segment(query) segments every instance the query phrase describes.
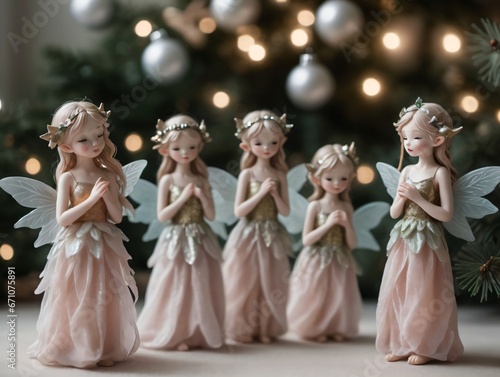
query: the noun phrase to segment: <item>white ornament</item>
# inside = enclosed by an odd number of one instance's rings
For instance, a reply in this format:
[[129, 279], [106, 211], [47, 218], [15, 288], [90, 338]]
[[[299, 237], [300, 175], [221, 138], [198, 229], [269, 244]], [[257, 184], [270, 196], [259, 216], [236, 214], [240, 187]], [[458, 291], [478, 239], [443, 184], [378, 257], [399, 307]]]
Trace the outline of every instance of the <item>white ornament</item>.
[[99, 28], [107, 25], [111, 19], [115, 11], [115, 5], [114, 0], [72, 0], [70, 4], [70, 11], [74, 18], [80, 23], [90, 28]]
[[330, 0], [323, 3], [317, 10], [316, 14], [315, 29], [320, 38], [326, 43], [332, 47], [336, 47], [342, 42], [347, 43], [352, 42], [354, 36], [362, 30], [363, 22], [363, 14], [359, 7], [353, 2], [346, 0]]
[[235, 31], [238, 27], [250, 24], [259, 16], [260, 10], [260, 5], [259, 0], [212, 0], [210, 6], [211, 13], [217, 24], [221, 28], [228, 31]]
[[147, 46], [142, 55], [142, 66], [145, 72], [150, 75], [156, 80], [163, 84], [171, 83], [178, 80], [183, 77], [187, 70], [189, 65], [189, 60], [188, 55], [183, 45], [174, 39], [168, 38], [164, 30], [154, 31], [150, 36], [151, 43]]
[[316, 61], [315, 55], [307, 53], [300, 56], [300, 64], [296, 67], [292, 69], [287, 78], [286, 87], [287, 93], [291, 101], [298, 107], [308, 110], [313, 110], [325, 104], [330, 99], [334, 92], [335, 86], [335, 82], [327, 68]]

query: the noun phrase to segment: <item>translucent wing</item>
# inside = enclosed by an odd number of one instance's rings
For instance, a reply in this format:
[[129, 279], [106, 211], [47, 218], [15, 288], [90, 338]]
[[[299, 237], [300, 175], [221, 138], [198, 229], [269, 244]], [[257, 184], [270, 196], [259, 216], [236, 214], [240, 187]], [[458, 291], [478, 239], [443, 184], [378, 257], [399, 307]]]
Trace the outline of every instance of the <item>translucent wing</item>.
[[157, 194], [158, 190], [156, 185], [143, 179], [138, 179], [133, 191], [131, 192], [130, 197], [139, 204], [135, 211], [135, 217], [130, 221], [144, 223], [149, 225], [147, 231], [142, 237], [143, 241], [150, 241], [158, 238], [162, 230], [166, 224], [160, 222], [157, 217], [157, 209], [156, 205], [157, 201]]
[[397, 191], [398, 184], [401, 173], [397, 169], [390, 165], [379, 161], [376, 165], [377, 169], [379, 172], [389, 195], [394, 199], [396, 195]]
[[303, 186], [307, 179], [307, 170], [304, 164], [300, 164], [291, 169], [287, 174], [288, 190], [290, 206], [290, 214], [286, 217], [279, 215], [279, 219], [287, 229], [289, 233], [293, 234], [302, 233], [304, 222], [308, 204], [308, 202], [299, 192]]
[[215, 205], [215, 219], [208, 222], [214, 232], [222, 238], [226, 240], [228, 235], [226, 227], [234, 223], [237, 219], [234, 214], [234, 203], [237, 186], [237, 180], [235, 177], [224, 170], [213, 167], [208, 167], [209, 177], [209, 182], [212, 189], [212, 193]]
[[474, 241], [475, 238], [466, 218], [471, 218], [478, 219], [490, 214], [497, 212], [499, 209], [486, 199], [481, 197], [493, 191], [500, 182], [500, 167], [485, 167], [468, 173], [462, 177], [453, 185], [454, 201], [454, 215], [451, 221], [443, 224], [446, 229], [453, 235], [468, 241]]
[[388, 213], [390, 206], [387, 202], [376, 201], [362, 206], [356, 210], [355, 210], [353, 218], [353, 225], [356, 233], [357, 243], [357, 248], [362, 249], [368, 249], [376, 251], [380, 250], [379, 244], [377, 242], [371, 232], [380, 222], [384, 216]]
[[147, 160], [138, 160], [123, 166], [123, 171], [126, 177], [127, 183], [125, 190], [125, 197], [129, 196], [132, 192], [142, 173], [147, 164]]
[[33, 229], [41, 228], [40, 233], [34, 244], [36, 248], [54, 241], [57, 233], [61, 228], [56, 219], [56, 201], [57, 195], [55, 189], [39, 181], [33, 179], [22, 177], [8, 177], [0, 180], [0, 187], [12, 196], [20, 205], [30, 208], [34, 208], [34, 210], [27, 214], [14, 224], [14, 228], [27, 227]]

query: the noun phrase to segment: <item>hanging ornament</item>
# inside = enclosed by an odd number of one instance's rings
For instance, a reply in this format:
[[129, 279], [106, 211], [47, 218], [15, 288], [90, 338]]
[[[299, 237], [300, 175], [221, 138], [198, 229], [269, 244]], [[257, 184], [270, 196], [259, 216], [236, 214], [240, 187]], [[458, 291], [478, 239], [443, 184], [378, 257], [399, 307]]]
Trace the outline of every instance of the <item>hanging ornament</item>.
[[235, 31], [238, 27], [250, 24], [259, 16], [260, 10], [260, 4], [258, 0], [212, 0], [210, 6], [211, 13], [217, 24], [221, 28], [228, 31]]
[[159, 82], [163, 84], [171, 83], [180, 79], [187, 71], [189, 64], [188, 54], [182, 44], [171, 38], [169, 38], [164, 30], [158, 30], [150, 34], [151, 43], [147, 46], [142, 55], [142, 64], [143, 70]]
[[335, 86], [335, 81], [326, 67], [318, 63], [315, 55], [309, 52], [300, 56], [300, 64], [296, 67], [292, 69], [287, 78], [286, 87], [287, 93], [291, 101], [298, 107], [308, 110], [313, 110], [325, 104], [330, 99], [334, 92]]
[[475, 65], [479, 67], [479, 74], [483, 80], [487, 81], [496, 87], [500, 87], [500, 25], [492, 23], [492, 22], [486, 19], [480, 19], [485, 29], [485, 32], [473, 23], [472, 27], [478, 34], [466, 32], [472, 43], [468, 48], [469, 51], [473, 53], [472, 58]]
[[350, 1], [346, 0], [330, 0], [323, 3], [317, 10], [316, 14], [315, 29], [322, 41], [333, 47], [337, 47], [342, 43], [348, 43], [353, 41], [353, 37], [362, 30], [363, 20], [363, 15], [361, 10], [357, 5]]
[[112, 18], [115, 12], [115, 5], [114, 0], [72, 0], [70, 4], [70, 11], [74, 18], [80, 23], [90, 28], [101, 28], [107, 25]]

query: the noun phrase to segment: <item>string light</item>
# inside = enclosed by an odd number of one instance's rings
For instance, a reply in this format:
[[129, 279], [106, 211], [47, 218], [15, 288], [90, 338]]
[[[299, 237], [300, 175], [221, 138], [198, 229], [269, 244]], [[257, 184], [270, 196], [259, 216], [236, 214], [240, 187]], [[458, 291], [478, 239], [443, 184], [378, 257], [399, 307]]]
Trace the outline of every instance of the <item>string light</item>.
[[220, 92], [215, 93], [213, 97], [213, 103], [216, 107], [220, 108], [224, 108], [228, 106], [230, 102], [230, 98], [228, 94], [222, 91], [218, 91]]
[[249, 48], [248, 53], [250, 59], [254, 61], [261, 61], [265, 58], [266, 54], [266, 51], [264, 47], [260, 45], [256, 44], [255, 44]]
[[357, 180], [362, 184], [369, 184], [374, 181], [375, 176], [375, 172], [373, 168], [367, 165], [360, 165], [357, 169]]
[[140, 37], [145, 37], [149, 36], [152, 31], [152, 25], [149, 21], [145, 20], [140, 20], [136, 25], [134, 30], [136, 34]]
[[477, 99], [474, 96], [470, 95], [466, 95], [462, 98], [461, 103], [461, 105], [464, 111], [468, 113], [473, 113], [477, 111], [479, 107], [479, 103]]
[[26, 172], [31, 175], [35, 175], [40, 172], [41, 168], [41, 165], [38, 159], [34, 157], [31, 158], [30, 158], [26, 161], [25, 168]]
[[297, 15], [297, 19], [300, 25], [305, 26], [305, 27], [313, 25], [315, 21], [315, 17], [314, 13], [309, 10], [301, 10]]
[[251, 36], [247, 34], [246, 34], [238, 36], [237, 45], [240, 50], [246, 52], [248, 52], [251, 47], [255, 44], [255, 39]]
[[455, 53], [459, 51], [461, 47], [461, 41], [460, 39], [457, 35], [449, 33], [451, 34], [446, 34], [443, 38], [443, 47], [445, 51], [451, 53]]
[[364, 93], [369, 96], [375, 96], [379, 94], [381, 90], [381, 85], [379, 81], [377, 79], [373, 78], [368, 78], [364, 80], [362, 87]]
[[135, 133], [131, 133], [126, 137], [125, 142], [125, 146], [127, 150], [131, 152], [135, 152], [139, 151], [142, 147], [143, 143], [141, 136]]
[[308, 35], [306, 31], [302, 29], [296, 29], [292, 31], [290, 38], [293, 45], [299, 47], [305, 46], [308, 43], [309, 39]]
[[198, 26], [200, 30], [201, 31], [206, 34], [210, 34], [214, 32], [216, 29], [216, 23], [214, 19], [210, 17], [205, 17], [200, 20]]
[[391, 32], [384, 34], [383, 39], [384, 40], [382, 40], [385, 47], [390, 50], [394, 50], [398, 48], [400, 45], [400, 38], [398, 34]]
[[14, 250], [12, 246], [8, 244], [2, 244], [4, 245], [0, 246], [0, 257], [3, 259], [7, 261], [12, 259], [14, 255]]

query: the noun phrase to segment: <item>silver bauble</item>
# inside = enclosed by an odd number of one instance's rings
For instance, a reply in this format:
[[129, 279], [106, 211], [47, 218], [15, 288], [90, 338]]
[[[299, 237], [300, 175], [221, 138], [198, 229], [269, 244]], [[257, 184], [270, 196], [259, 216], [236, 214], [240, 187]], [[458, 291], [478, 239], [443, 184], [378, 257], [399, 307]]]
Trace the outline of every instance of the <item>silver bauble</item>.
[[114, 14], [115, 10], [115, 5], [114, 0], [72, 0], [70, 4], [70, 11], [74, 18], [80, 23], [90, 28], [98, 28], [106, 26]]
[[144, 50], [141, 61], [143, 69], [147, 74], [151, 75], [154, 79], [163, 84], [167, 84], [178, 80], [183, 77], [187, 70], [189, 65], [189, 60], [188, 55], [183, 45], [172, 38], [168, 38], [163, 30], [153, 32], [150, 36], [151, 42]]
[[260, 5], [259, 0], [212, 0], [210, 6], [211, 13], [217, 24], [221, 28], [228, 31], [235, 31], [238, 27], [250, 24], [257, 18], [260, 12]]
[[316, 14], [315, 29], [322, 41], [333, 47], [337, 46], [341, 43], [352, 43], [354, 36], [362, 30], [363, 22], [363, 15], [361, 9], [353, 2], [346, 0], [330, 0], [323, 3], [317, 10]]
[[308, 110], [313, 110], [325, 104], [330, 99], [334, 92], [335, 86], [335, 81], [326, 67], [318, 63], [314, 54], [307, 53], [300, 56], [300, 64], [296, 67], [292, 69], [287, 78], [286, 87], [287, 93], [290, 99], [297, 107]]

